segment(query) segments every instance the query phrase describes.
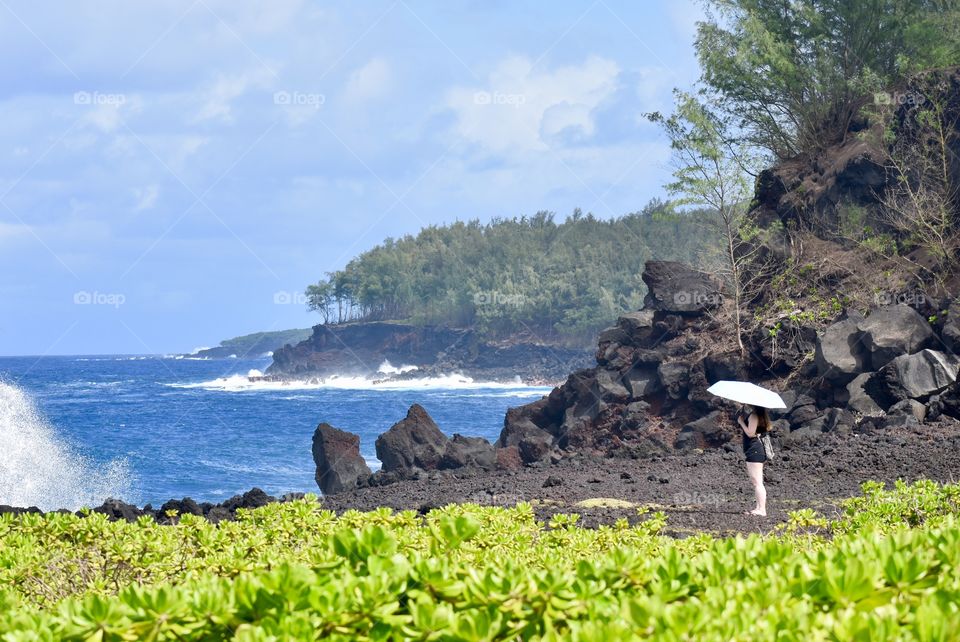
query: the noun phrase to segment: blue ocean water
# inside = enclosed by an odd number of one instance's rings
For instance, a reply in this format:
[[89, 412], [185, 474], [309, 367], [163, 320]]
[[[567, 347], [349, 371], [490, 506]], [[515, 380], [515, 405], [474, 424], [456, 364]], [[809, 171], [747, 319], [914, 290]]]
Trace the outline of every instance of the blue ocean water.
[[213, 503], [257, 486], [274, 495], [292, 491], [317, 492], [310, 438], [321, 420], [360, 435], [362, 455], [376, 468], [374, 439], [404, 416], [411, 403], [423, 404], [444, 432], [497, 439], [506, 409], [538, 398], [550, 389], [512, 384], [480, 384], [456, 377], [415, 381], [387, 388], [365, 380], [339, 379], [320, 385], [250, 384], [246, 374], [267, 369], [269, 358], [210, 361], [153, 357], [0, 357], [0, 392], [27, 401], [0, 403], [0, 475], [0, 499], [41, 496], [42, 501], [29, 502], [51, 509], [51, 502], [80, 501], [42, 496], [61, 480], [33, 479], [71, 466], [76, 472], [62, 483], [91, 485], [71, 498], [121, 494], [124, 501], [159, 504], [168, 499], [188, 496]]

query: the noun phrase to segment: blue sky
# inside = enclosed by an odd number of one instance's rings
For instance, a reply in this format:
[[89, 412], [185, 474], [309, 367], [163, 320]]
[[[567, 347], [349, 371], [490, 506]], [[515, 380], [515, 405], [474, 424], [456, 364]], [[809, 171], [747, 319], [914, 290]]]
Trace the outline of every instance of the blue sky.
[[698, 76], [692, 45], [699, 10], [693, 2], [588, 2], [418, 1], [346, 2], [192, 0], [146, 3], [124, 1], [39, 3], [26, 0], [0, 0], [0, 188], [0, 355], [185, 352], [241, 333], [318, 324], [301, 301], [304, 287], [387, 237], [414, 233], [425, 225], [551, 210], [564, 217], [577, 207], [605, 218], [638, 210], [661, 190], [669, 175], [667, 142], [642, 113], [670, 109], [672, 87], [689, 87]]

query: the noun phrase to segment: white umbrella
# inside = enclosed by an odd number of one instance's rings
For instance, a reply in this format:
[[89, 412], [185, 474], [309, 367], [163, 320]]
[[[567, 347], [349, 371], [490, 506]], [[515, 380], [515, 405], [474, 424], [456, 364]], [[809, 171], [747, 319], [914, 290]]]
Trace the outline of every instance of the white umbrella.
[[709, 387], [708, 392], [721, 397], [741, 403], [772, 409], [787, 408], [779, 394], [749, 382], [721, 380]]

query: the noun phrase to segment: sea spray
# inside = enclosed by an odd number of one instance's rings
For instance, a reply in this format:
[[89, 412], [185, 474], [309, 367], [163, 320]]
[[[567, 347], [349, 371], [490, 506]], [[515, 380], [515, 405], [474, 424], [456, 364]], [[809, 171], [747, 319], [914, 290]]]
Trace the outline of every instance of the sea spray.
[[461, 374], [455, 374], [409, 379], [376, 379], [360, 376], [333, 375], [323, 378], [316, 377], [308, 380], [261, 380], [259, 371], [252, 371], [246, 375], [237, 374], [212, 380], [193, 383], [165, 383], [164, 385], [175, 388], [196, 388], [209, 391], [230, 392], [275, 391], [298, 391], [331, 389], [342, 390], [371, 391], [380, 390], [397, 392], [435, 390], [483, 390], [498, 389], [528, 393], [528, 397], [546, 394], [552, 389], [548, 386], [537, 386], [525, 384], [518, 378], [513, 382], [477, 381]]
[[85, 506], [98, 506], [108, 497], [129, 498], [130, 476], [127, 464], [118, 460], [100, 466], [75, 452], [57, 435], [55, 430], [40, 414], [27, 394], [19, 387], [0, 381], [0, 504], [25, 507], [36, 506], [44, 510], [67, 509], [75, 510]]

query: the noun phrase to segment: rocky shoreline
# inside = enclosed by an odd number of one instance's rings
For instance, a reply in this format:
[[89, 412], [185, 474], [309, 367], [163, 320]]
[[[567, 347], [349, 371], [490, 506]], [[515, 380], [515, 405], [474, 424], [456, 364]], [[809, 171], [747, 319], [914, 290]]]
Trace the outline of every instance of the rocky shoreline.
[[713, 276], [673, 262], [648, 262], [643, 278], [650, 290], [644, 309], [621, 316], [615, 325], [599, 335], [595, 367], [576, 371], [544, 398], [506, 412], [503, 429], [497, 442], [459, 435], [448, 438], [421, 406], [413, 405], [405, 417], [376, 439], [376, 453], [384, 466], [373, 474], [360, 455], [359, 438], [322, 422], [314, 433], [313, 450], [318, 485], [325, 494], [395, 483], [437, 470], [516, 471], [527, 465], [552, 464], [576, 457], [647, 459], [700, 449], [735, 446], [740, 435], [732, 420], [733, 405], [706, 392], [710, 384], [721, 379], [750, 380], [782, 392], [787, 409], [773, 413], [775, 446], [818, 442], [827, 434], [846, 436], [875, 429], [915, 429], [927, 422], [956, 423], [960, 416], [957, 376], [960, 360], [951, 350], [960, 309], [939, 327], [934, 327], [913, 308], [902, 304], [876, 308], [866, 315], [851, 312], [812, 336], [808, 351], [815, 354], [788, 384], [762, 362], [761, 351], [746, 356], [724, 346], [717, 316], [723, 300], [719, 282]]
[[[287, 345], [274, 351], [272, 363], [265, 373], [266, 380], [320, 380], [332, 376], [360, 376], [375, 380], [400, 380], [457, 374], [483, 381], [510, 382], [518, 380], [533, 385], [562, 380], [569, 372], [587, 364], [591, 357], [590, 351], [527, 339], [515, 339], [496, 342], [482, 340], [473, 329], [438, 326], [420, 326], [397, 322], [352, 322], [348, 323], [315, 326], [309, 338], [295, 345]], [[409, 372], [382, 372], [380, 368], [387, 361], [394, 367], [415, 366], [416, 370]]]
[[[373, 473], [360, 455], [360, 437], [322, 422], [313, 433], [315, 475], [324, 507], [335, 510], [390, 508], [423, 512], [457, 501], [506, 506], [528, 500], [545, 520], [555, 513], [580, 513], [587, 526], [639, 518], [638, 507], [665, 509], [678, 535], [685, 529], [740, 532], [773, 527], [797, 507], [833, 510], [841, 498], [857, 494], [861, 482], [926, 479], [955, 482], [960, 466], [960, 396], [957, 381], [960, 359], [953, 354], [960, 315], [956, 302], [942, 304], [951, 311], [944, 322], [932, 325], [916, 309], [903, 304], [878, 307], [865, 314], [850, 310], [808, 337], [810, 359], [799, 364], [788, 382], [764, 361], [764, 351], [751, 351], [746, 359], [723, 343], [721, 286], [712, 276], [675, 263], [649, 262], [643, 275], [650, 292], [642, 310], [626, 314], [599, 336], [594, 367], [577, 370], [542, 399], [507, 411], [501, 436], [494, 442], [463, 435], [447, 436], [420, 405], [411, 406], [406, 416], [377, 438], [375, 447], [383, 468]], [[773, 500], [771, 517], [760, 522], [740, 514], [751, 499], [730, 404], [705, 392], [718, 379], [749, 379], [781, 391], [788, 408], [774, 414], [774, 443], [781, 456], [765, 469]], [[182, 514], [200, 515], [214, 522], [235, 518], [237, 510], [301, 497], [294, 493], [279, 499], [255, 489], [216, 505], [186, 498], [141, 508], [113, 499], [92, 510], [114, 519], [135, 520], [145, 516], [162, 523], [175, 523]], [[0, 512], [40, 512], [36, 509], [0, 507]]]
[[[956, 482], [960, 464], [960, 422], [940, 421], [912, 428], [872, 428], [847, 434], [827, 433], [817, 441], [783, 443], [779, 458], [765, 467], [769, 514], [765, 519], [744, 515], [753, 498], [737, 443], [706, 450], [697, 449], [636, 459], [614, 457], [574, 456], [555, 463], [543, 462], [509, 471], [468, 469], [419, 472], [398, 483], [352, 489], [318, 498], [322, 508], [340, 513], [349, 510], [368, 511], [383, 507], [424, 513], [451, 503], [471, 502], [482, 505], [508, 507], [529, 501], [539, 519], [546, 521], [556, 514], [579, 514], [582, 527], [610, 525], [623, 518], [632, 523], [646, 518], [637, 509], [665, 512], [668, 520], [666, 533], [681, 538], [701, 531], [721, 535], [744, 533], [768, 533], [787, 521], [790, 512], [808, 507], [834, 517], [843, 499], [859, 494], [861, 483], [871, 480], [892, 484], [898, 480], [911, 481], [929, 479], [944, 483]], [[255, 489], [219, 504], [199, 502], [189, 498], [168, 501], [157, 510], [148, 505], [141, 508], [113, 499], [92, 510], [114, 520], [134, 521], [145, 516], [163, 524], [176, 524], [182, 514], [200, 515], [213, 522], [235, 519], [237, 510], [297, 499], [304, 495], [295, 493], [276, 498]], [[39, 509], [0, 506], [0, 513], [42, 513]]]
[[[90, 514], [102, 514], [113, 520], [124, 520], [132, 522], [144, 517], [150, 518], [161, 524], [176, 524], [180, 516], [188, 514], [205, 518], [213, 523], [235, 519], [237, 509], [255, 509], [271, 503], [290, 501], [304, 497], [304, 493], [290, 493], [278, 498], [269, 495], [259, 488], [254, 488], [248, 491], [217, 504], [187, 498], [169, 500], [156, 509], [150, 503], [140, 507], [115, 498], [107, 499], [102, 505], [88, 509]], [[14, 507], [0, 504], [0, 515], [7, 514], [46, 514], [37, 507]], [[73, 511], [62, 509], [48, 512], [69, 514]], [[75, 515], [86, 515], [88, 510], [75, 511]]]

